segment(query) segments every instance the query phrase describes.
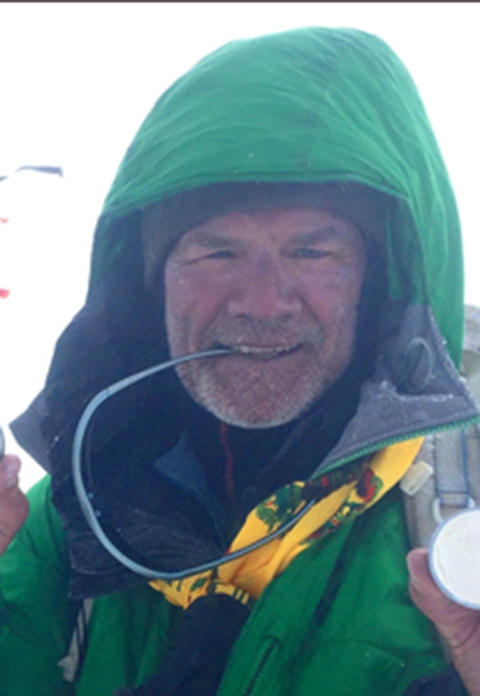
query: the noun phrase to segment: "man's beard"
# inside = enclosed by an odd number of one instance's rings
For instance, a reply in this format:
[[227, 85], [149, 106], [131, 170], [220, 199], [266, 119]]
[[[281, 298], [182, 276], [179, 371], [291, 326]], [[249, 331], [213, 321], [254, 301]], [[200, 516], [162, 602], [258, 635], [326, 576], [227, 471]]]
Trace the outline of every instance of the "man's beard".
[[[349, 363], [353, 349], [354, 330], [332, 347], [332, 341], [328, 342], [323, 329], [317, 321], [294, 325], [284, 320], [259, 320], [250, 318], [238, 319], [231, 323], [224, 319], [210, 325], [199, 339], [197, 349], [202, 350], [223, 346], [238, 348], [248, 346], [265, 348], [266, 354], [236, 354], [219, 358], [202, 359], [182, 364], [176, 368], [181, 381], [194, 400], [222, 421], [238, 427], [251, 428], [265, 428], [281, 425], [300, 417], [341, 375]], [[169, 335], [173, 355], [185, 354], [187, 342], [185, 337]], [[339, 320], [338, 329], [344, 332], [347, 322]], [[268, 348], [273, 346], [279, 353], [268, 353]]]

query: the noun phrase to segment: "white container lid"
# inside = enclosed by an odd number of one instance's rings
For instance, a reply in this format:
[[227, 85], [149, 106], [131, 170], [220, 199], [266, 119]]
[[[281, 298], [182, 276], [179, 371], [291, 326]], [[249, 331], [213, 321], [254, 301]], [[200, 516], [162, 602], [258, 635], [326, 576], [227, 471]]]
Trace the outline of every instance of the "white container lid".
[[429, 567], [434, 580], [443, 593], [449, 598], [459, 604], [472, 609], [480, 609], [480, 508], [471, 508], [459, 512], [446, 519], [437, 529], [432, 537], [429, 550]]

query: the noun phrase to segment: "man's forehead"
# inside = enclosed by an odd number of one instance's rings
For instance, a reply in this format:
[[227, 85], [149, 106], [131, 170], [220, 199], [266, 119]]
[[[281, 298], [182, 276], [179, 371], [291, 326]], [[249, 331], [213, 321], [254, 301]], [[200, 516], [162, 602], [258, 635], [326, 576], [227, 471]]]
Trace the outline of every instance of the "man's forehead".
[[248, 211], [234, 211], [225, 215], [213, 217], [185, 232], [179, 241], [178, 246], [197, 244], [202, 246], [215, 248], [227, 242], [233, 242], [255, 236], [257, 229], [266, 229], [272, 233], [278, 232], [279, 238], [292, 236], [297, 241], [307, 243], [321, 242], [335, 237], [341, 239], [355, 234], [358, 230], [352, 223], [326, 209], [320, 209], [308, 207], [288, 208], [277, 207], [272, 208]]
[[368, 244], [372, 239], [383, 248], [385, 236], [385, 223], [391, 201], [390, 197], [362, 184], [351, 182], [334, 182], [319, 183], [283, 183], [237, 182], [214, 184], [176, 194], [159, 203], [147, 207], [143, 212], [142, 232], [145, 268], [145, 279], [148, 287], [154, 288], [169, 254], [186, 232], [216, 217], [221, 217], [235, 211], [247, 212], [280, 206], [284, 207], [326, 209], [352, 223], [361, 230]]

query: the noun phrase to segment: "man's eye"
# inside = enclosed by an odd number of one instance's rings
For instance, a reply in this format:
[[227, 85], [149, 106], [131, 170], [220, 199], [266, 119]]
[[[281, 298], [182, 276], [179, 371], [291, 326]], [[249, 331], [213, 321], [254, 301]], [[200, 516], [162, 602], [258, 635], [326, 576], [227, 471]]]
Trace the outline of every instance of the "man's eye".
[[187, 255], [186, 259], [185, 259], [188, 264], [194, 264], [206, 262], [213, 260], [233, 259], [237, 257], [234, 251], [227, 249], [220, 249], [218, 250], [209, 252], [205, 250], [199, 250]]
[[223, 249], [208, 254], [206, 258], [211, 259], [223, 259], [234, 258], [234, 254], [231, 250]]
[[308, 259], [315, 259], [322, 258], [328, 255], [328, 252], [320, 249], [308, 247], [299, 247], [301, 248], [294, 249], [291, 255], [293, 258]]

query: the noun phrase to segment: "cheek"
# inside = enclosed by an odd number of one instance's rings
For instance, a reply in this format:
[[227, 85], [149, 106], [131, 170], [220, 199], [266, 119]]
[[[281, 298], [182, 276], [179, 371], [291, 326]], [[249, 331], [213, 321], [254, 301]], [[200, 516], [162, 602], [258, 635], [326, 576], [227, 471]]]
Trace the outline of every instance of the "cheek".
[[344, 317], [355, 316], [360, 297], [363, 275], [357, 268], [346, 268], [322, 273], [303, 280], [302, 284], [304, 297], [307, 304], [318, 319], [326, 323], [334, 322]]
[[175, 343], [179, 336], [184, 334], [185, 330], [185, 318], [193, 315], [192, 302], [194, 298], [188, 283], [184, 277], [184, 275], [176, 264], [167, 264], [165, 271], [165, 320], [170, 343]]
[[187, 324], [191, 327], [196, 327], [200, 330], [206, 325], [216, 313], [224, 300], [228, 295], [228, 289], [214, 273], [205, 272], [191, 267], [184, 268], [175, 266], [167, 267], [165, 273], [165, 300], [167, 325], [173, 322], [177, 324]]

